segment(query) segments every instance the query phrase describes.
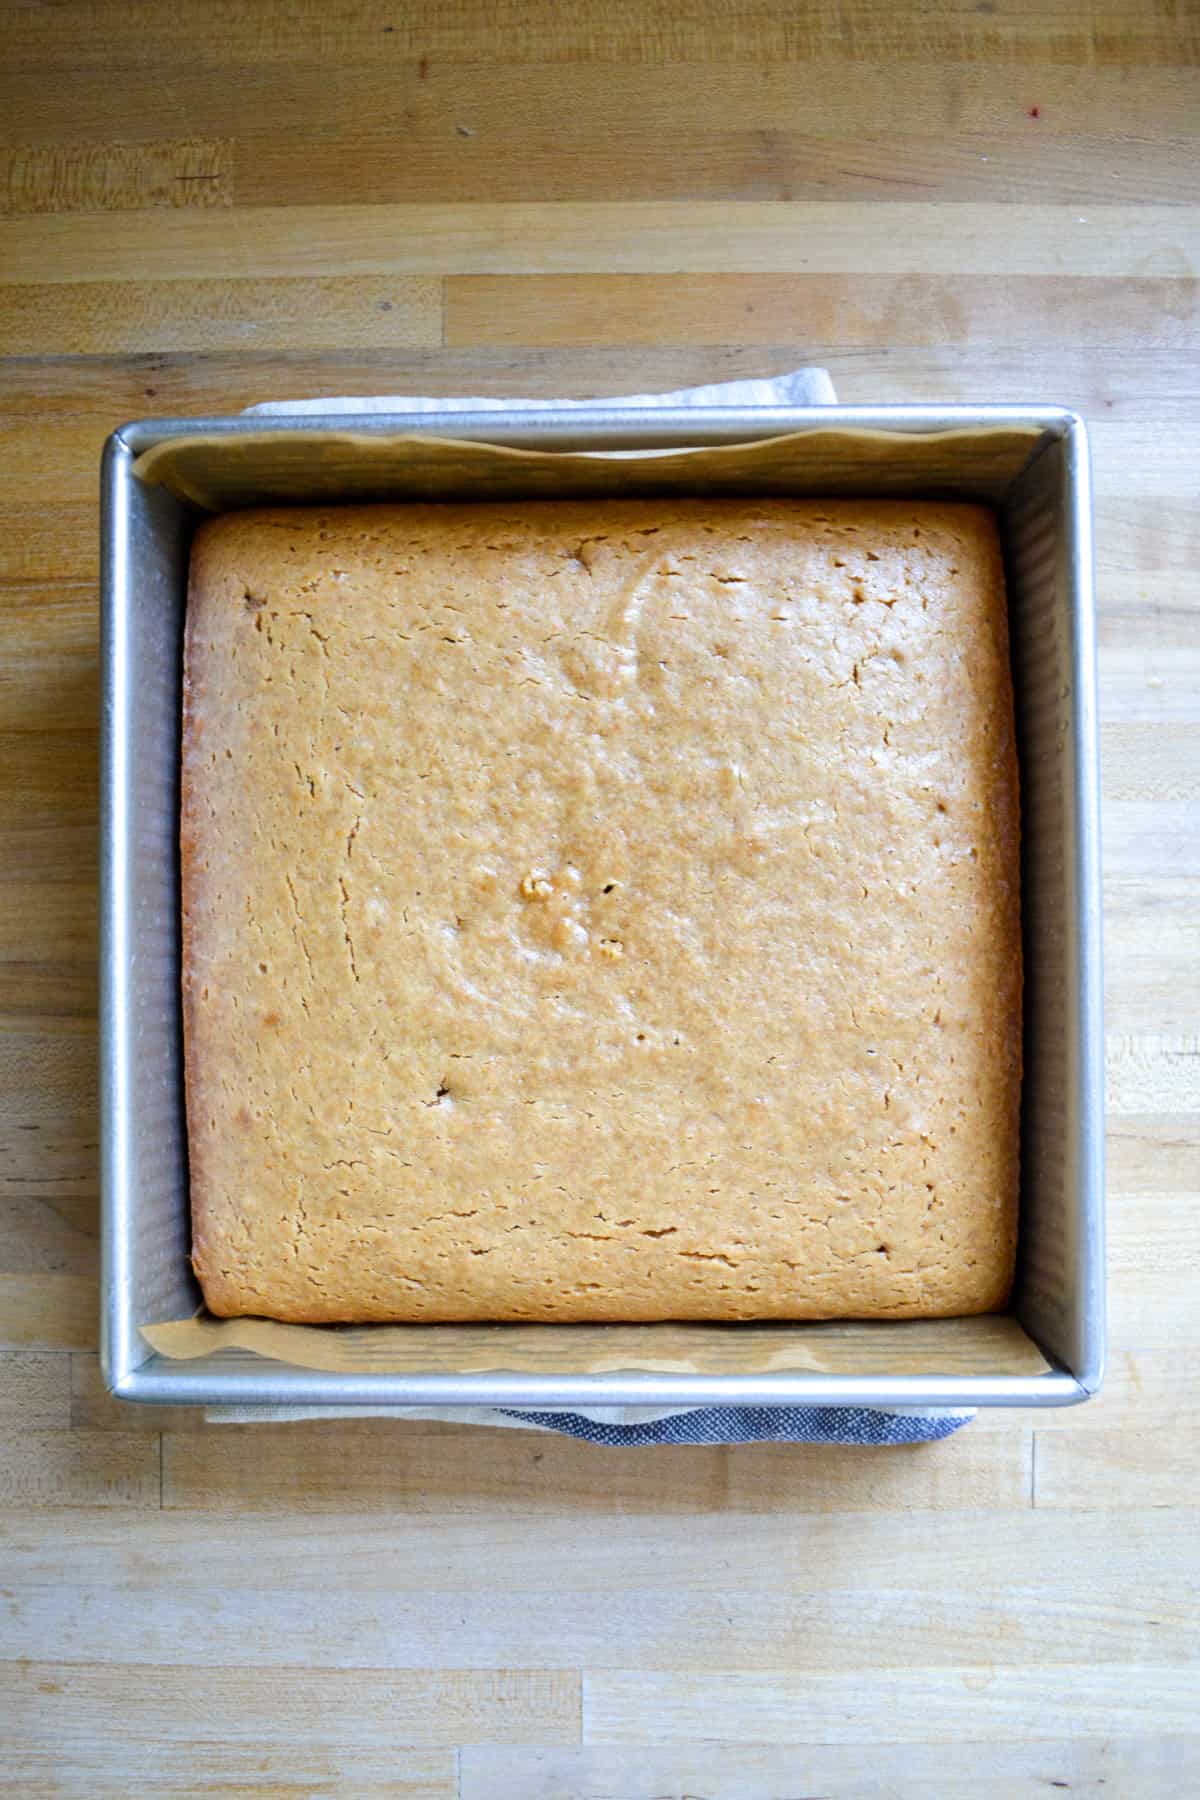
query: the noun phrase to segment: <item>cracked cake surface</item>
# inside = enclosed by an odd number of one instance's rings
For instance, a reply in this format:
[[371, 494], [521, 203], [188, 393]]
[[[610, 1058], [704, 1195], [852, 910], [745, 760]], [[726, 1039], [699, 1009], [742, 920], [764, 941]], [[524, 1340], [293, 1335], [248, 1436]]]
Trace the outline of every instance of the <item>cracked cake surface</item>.
[[193, 548], [185, 647], [182, 795], [183, 991], [194, 1263], [211, 1311], [305, 1322], [934, 1317], [995, 1309], [1008, 1295], [1015, 1242], [1021, 1010], [1017, 782], [1003, 578], [995, 521], [984, 508], [941, 503], [711, 499], [300, 508], [233, 513], [204, 524]]

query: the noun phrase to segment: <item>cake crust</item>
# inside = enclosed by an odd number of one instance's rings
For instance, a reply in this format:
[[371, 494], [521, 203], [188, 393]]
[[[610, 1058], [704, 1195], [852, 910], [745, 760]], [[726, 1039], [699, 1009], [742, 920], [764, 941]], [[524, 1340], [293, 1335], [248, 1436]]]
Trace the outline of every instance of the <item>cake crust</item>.
[[1017, 776], [1003, 578], [995, 521], [985, 508], [947, 504], [734, 499], [280, 509], [225, 515], [202, 526], [193, 549], [185, 647], [181, 817], [184, 1030], [195, 1267], [211, 1312], [304, 1322], [938, 1317], [997, 1309], [1011, 1286], [1016, 1224], [1021, 1007]]

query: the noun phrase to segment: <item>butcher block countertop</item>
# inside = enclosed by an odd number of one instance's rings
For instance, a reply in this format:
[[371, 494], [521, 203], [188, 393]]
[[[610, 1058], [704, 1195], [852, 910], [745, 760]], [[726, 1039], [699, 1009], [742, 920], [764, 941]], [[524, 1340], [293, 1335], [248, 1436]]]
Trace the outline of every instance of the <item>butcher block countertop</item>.
[[[799, 1800], [799, 1796], [1182, 1796], [1200, 1791], [1200, 820], [1200, 13], [1173, 0], [857, 0], [790, 6], [779, 0], [152, 1], [0, 3], [0, 1284], [0, 1793], [18, 1796], [350, 1796], [352, 1800]], [[287, 396], [388, 392], [596, 396], [777, 371], [825, 363], [846, 402], [1055, 402], [1078, 408], [1092, 429], [1096, 484], [1105, 866], [1111, 1365], [1103, 1397], [1073, 1411], [990, 1413], [946, 1443], [894, 1450], [768, 1446], [612, 1451], [546, 1435], [417, 1422], [212, 1426], [190, 1410], [127, 1409], [106, 1396], [97, 1366], [97, 460], [107, 432], [135, 415], [220, 413]]]

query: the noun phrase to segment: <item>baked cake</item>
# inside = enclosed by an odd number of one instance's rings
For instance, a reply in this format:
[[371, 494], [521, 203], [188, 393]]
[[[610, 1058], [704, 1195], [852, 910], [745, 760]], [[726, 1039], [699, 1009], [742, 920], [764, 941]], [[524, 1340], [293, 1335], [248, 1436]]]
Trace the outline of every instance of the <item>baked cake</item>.
[[182, 777], [183, 991], [195, 1266], [212, 1313], [308, 1321], [906, 1318], [975, 1313], [1003, 1305], [1012, 1275], [1016, 1215], [1021, 1015], [1017, 778], [1002, 566], [993, 516], [968, 505], [731, 499], [409, 505], [240, 512], [209, 521], [194, 544], [187, 623]]

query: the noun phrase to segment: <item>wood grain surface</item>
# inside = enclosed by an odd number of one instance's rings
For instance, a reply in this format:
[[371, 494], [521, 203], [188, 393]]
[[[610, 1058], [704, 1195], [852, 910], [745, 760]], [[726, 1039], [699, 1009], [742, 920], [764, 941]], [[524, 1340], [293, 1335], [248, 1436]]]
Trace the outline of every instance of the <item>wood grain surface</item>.
[[[0, 1227], [0, 1793], [18, 1796], [406, 1796], [410, 1800], [796, 1800], [796, 1796], [1182, 1796], [1200, 1791], [1200, 929], [1200, 14], [1193, 0], [813, 0], [582, 0], [138, 1], [0, 4]], [[1081, 409], [1095, 432], [1106, 875], [1112, 1367], [1102, 1399], [1069, 1413], [990, 1413], [947, 1444], [895, 1451], [755, 1447], [612, 1452], [549, 1437], [416, 1422], [213, 1428], [187, 1409], [128, 1410], [106, 1396], [96, 1364], [97, 454], [108, 430], [132, 415], [229, 411], [271, 397], [388, 392], [596, 395], [768, 372], [823, 361], [846, 401], [1057, 401]]]

